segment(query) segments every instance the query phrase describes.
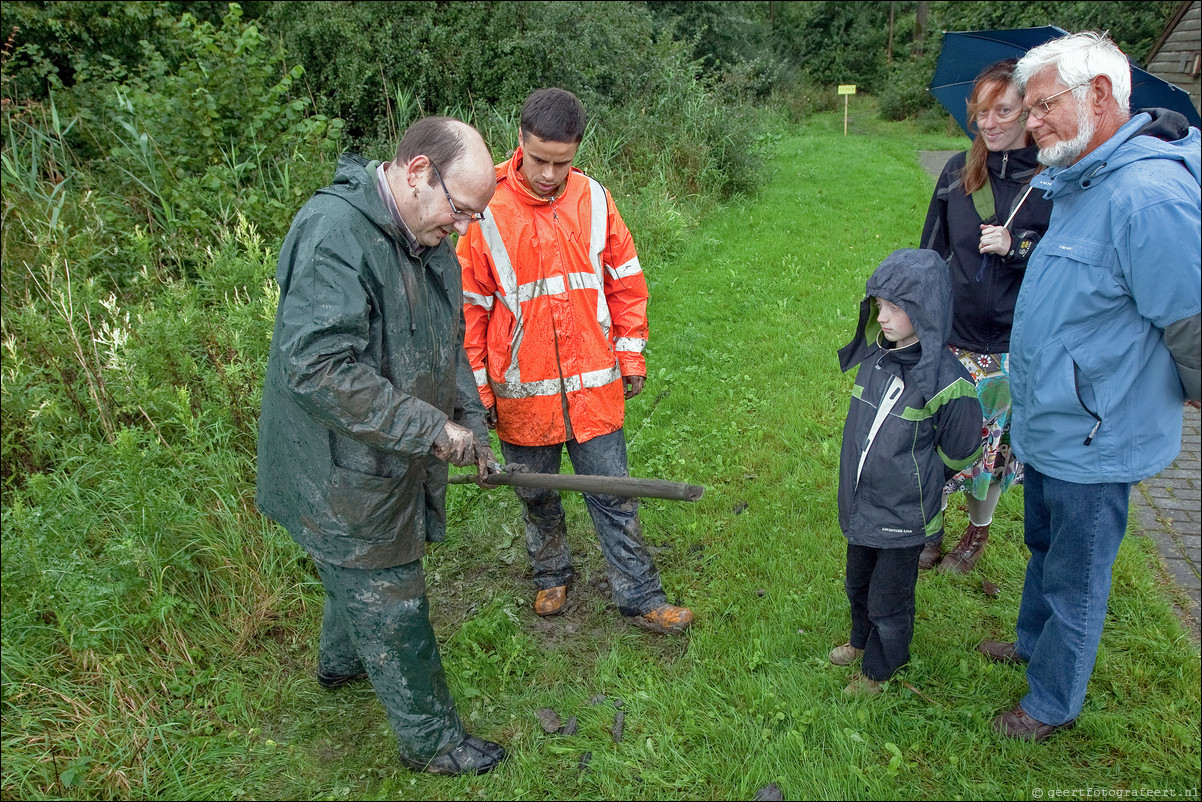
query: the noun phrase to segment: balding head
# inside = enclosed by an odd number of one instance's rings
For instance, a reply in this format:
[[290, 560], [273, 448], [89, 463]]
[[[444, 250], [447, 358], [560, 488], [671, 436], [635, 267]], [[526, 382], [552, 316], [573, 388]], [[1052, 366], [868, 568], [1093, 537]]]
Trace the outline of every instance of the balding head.
[[469, 215], [483, 212], [495, 191], [496, 181], [490, 153], [481, 135], [470, 125], [448, 117], [426, 117], [412, 124], [401, 138], [394, 161], [387, 171], [387, 179], [402, 218], [420, 244], [429, 247], [437, 245], [453, 231], [465, 233], [470, 222]]
[[454, 119], [452, 128], [456, 131], [461, 145], [460, 152], [444, 170], [442, 163], [437, 163], [445, 180], [463, 185], [463, 190], [468, 196], [463, 199], [471, 204], [473, 209], [483, 210], [492, 196], [496, 185], [495, 171], [491, 154], [481, 134], [474, 127]]

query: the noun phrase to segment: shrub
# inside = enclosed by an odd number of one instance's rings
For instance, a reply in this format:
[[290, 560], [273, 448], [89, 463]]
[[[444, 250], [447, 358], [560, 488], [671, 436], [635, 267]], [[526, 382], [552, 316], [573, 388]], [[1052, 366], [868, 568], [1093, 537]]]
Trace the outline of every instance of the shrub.
[[[5, 350], [2, 469], [6, 496], [24, 474], [55, 467], [66, 444], [79, 436], [113, 443], [122, 427], [157, 425], [161, 393], [188, 392], [199, 406], [214, 401], [242, 436], [254, 440], [246, 409], [266, 347], [263, 321], [242, 321], [232, 310], [259, 303], [274, 260], [258, 238], [279, 241], [299, 204], [328, 180], [338, 143], [338, 122], [308, 114], [305, 100], [293, 97], [300, 68], [284, 71], [282, 55], [232, 6], [220, 29], [183, 15], [174, 26], [174, 48], [189, 55], [174, 72], [152, 51], [141, 75], [74, 86], [51, 94], [47, 102], [5, 102], [3, 109], [3, 292], [0, 322]], [[250, 257], [230, 257], [231, 248]]]
[[[749, 99], [766, 94], [780, 66], [769, 59], [741, 64], [710, 84], [689, 57], [688, 43], [660, 34], [645, 6], [635, 3], [535, 2], [486, 2], [440, 5], [384, 2], [368, 4], [295, 4], [275, 6], [267, 17], [300, 62], [321, 111], [345, 118], [350, 145], [371, 157], [388, 157], [400, 132], [420, 114], [443, 113], [469, 120], [481, 130], [498, 160], [506, 158], [516, 143], [519, 107], [531, 90], [556, 85], [573, 91], [583, 100], [591, 120], [577, 163], [613, 191], [642, 251], [670, 253], [695, 215], [695, 204], [727, 199], [755, 188], [763, 176], [762, 119], [750, 110]], [[565, 46], [561, 32], [572, 30], [571, 46]], [[587, 56], [605, 52], [604, 60]]]
[[[927, 58], [904, 62], [895, 63], [890, 69], [878, 96], [880, 113], [883, 118], [889, 120], [898, 120], [917, 116], [929, 110], [941, 107], [928, 88], [934, 60]], [[924, 68], [927, 62], [932, 63]]]

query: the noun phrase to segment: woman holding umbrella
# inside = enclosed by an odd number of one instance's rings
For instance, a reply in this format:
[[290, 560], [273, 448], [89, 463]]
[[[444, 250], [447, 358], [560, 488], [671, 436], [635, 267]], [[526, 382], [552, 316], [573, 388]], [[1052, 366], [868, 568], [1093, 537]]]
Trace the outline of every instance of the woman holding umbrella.
[[[984, 410], [985, 452], [980, 460], [953, 478], [945, 488], [944, 501], [957, 490], [965, 491], [970, 522], [959, 542], [940, 562], [940, 570], [968, 573], [983, 553], [994, 511], [1002, 492], [1021, 478], [1021, 467], [1009, 448], [1010, 396], [1008, 378], [1008, 351], [1014, 308], [1028, 256], [1047, 228], [1052, 205], [1028, 187], [1029, 179], [1038, 171], [1037, 150], [1027, 136], [1021, 98], [1011, 81], [1015, 60], [1005, 60], [987, 67], [976, 77], [968, 103], [969, 126], [977, 134], [969, 151], [954, 155], [944, 167], [931, 202], [922, 235], [922, 247], [938, 251], [948, 262], [953, 288], [953, 328], [948, 344], [971, 374]], [[941, 542], [935, 541], [922, 552], [920, 567], [929, 569], [941, 560]]]

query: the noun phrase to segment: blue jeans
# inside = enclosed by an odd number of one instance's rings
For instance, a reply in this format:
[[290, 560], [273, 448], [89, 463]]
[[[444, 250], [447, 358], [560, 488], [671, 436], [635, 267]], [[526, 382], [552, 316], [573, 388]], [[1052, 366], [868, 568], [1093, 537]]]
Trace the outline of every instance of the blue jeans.
[[429, 622], [424, 575], [420, 560], [389, 569], [358, 569], [341, 567], [315, 560], [326, 596], [320, 644], [319, 670], [326, 674], [351, 675], [366, 671], [377, 696], [386, 709], [388, 721], [398, 740], [400, 755], [424, 763], [458, 745], [467, 735], [459, 717], [445, 679], [435, 635]]
[[[638, 615], [652, 611], [666, 602], [658, 571], [643, 541], [637, 498], [583, 493], [584, 500], [595, 527], [607, 565], [607, 572], [615, 601], [622, 615]], [[525, 509], [526, 548], [532, 563], [536, 587], [544, 589], [568, 584], [574, 576], [566, 534], [564, 512], [558, 490], [514, 488]], [[521, 463], [536, 473], [559, 473], [564, 445], [577, 475], [629, 476], [623, 429], [580, 443], [573, 439], [563, 444], [529, 447], [500, 441], [506, 463]]]
[[1060, 725], [1078, 717], [1094, 665], [1107, 609], [1112, 567], [1126, 529], [1130, 483], [1080, 484], [1052, 478], [1027, 465], [1025, 477], [1025, 541], [1030, 552], [1016, 630], [1018, 655], [1027, 660], [1028, 694], [1019, 702], [1024, 710], [1042, 723]]
[[903, 666], [909, 662], [915, 615], [915, 591], [918, 575], [918, 563], [924, 544], [898, 549], [878, 549], [848, 543], [845, 587], [851, 609], [852, 626], [849, 641], [852, 646], [864, 650], [861, 665], [863, 675], [875, 681], [887, 681]]

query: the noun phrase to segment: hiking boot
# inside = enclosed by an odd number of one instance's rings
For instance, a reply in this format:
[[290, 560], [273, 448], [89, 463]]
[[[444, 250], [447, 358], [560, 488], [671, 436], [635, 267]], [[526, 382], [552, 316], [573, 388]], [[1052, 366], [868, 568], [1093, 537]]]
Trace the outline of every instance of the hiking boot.
[[861, 673], [857, 673], [852, 675], [849, 679], [848, 685], [843, 689], [843, 693], [849, 695], [878, 695], [883, 689], [881, 683], [865, 676]]
[[368, 674], [364, 672], [346, 675], [330, 674], [325, 672], [319, 668], [316, 675], [317, 680], [320, 686], [327, 689], [335, 689], [354, 682], [363, 681], [368, 679]]
[[1025, 664], [1027, 661], [1020, 657], [1017, 652], [1015, 643], [1007, 642], [983, 641], [977, 647], [977, 651], [984, 655], [993, 662], [1017, 665]]
[[919, 568], [922, 570], [930, 570], [939, 562], [942, 555], [941, 549], [942, 543], [942, 536], [925, 544], [919, 558]]
[[1008, 737], [1025, 740], [1038, 741], [1045, 739], [1057, 731], [1063, 729], [1072, 729], [1075, 725], [1075, 719], [1058, 725], [1051, 725], [1040, 721], [1029, 715], [1020, 705], [1016, 705], [1013, 709], [1004, 713], [992, 720], [991, 729], [998, 734]]
[[427, 762], [399, 756], [400, 762], [407, 767], [416, 771], [442, 775], [482, 774], [491, 770], [507, 757], [506, 752], [500, 745], [474, 736], [469, 735], [459, 745], [448, 752]]
[[979, 526], [970, 523], [961, 538], [952, 551], [945, 556], [939, 566], [939, 571], [965, 574], [971, 571], [982, 554], [989, 535], [989, 525]]
[[839, 666], [848, 666], [862, 655], [864, 650], [851, 646], [850, 641], [843, 644], [832, 649], [829, 655], [829, 659], [832, 664]]
[[632, 617], [631, 620], [635, 625], [652, 632], [665, 635], [682, 633], [691, 623], [693, 619], [693, 614], [689, 609], [672, 605], [665, 603], [654, 610], [644, 614]]
[[538, 590], [534, 604], [534, 610], [538, 616], [552, 616], [562, 612], [566, 603], [567, 591], [567, 585], [562, 585], [546, 589]]

